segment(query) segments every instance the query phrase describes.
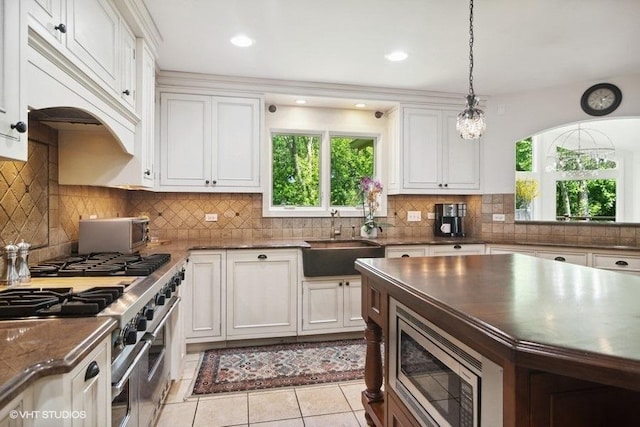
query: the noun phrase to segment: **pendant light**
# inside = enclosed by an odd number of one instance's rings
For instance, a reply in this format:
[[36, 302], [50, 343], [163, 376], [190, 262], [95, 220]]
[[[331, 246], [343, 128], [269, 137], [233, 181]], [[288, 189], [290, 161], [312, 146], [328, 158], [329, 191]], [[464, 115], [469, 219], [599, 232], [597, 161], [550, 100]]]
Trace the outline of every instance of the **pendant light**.
[[473, 29], [473, 0], [470, 0], [469, 39], [469, 93], [466, 98], [466, 105], [464, 110], [458, 115], [456, 127], [461, 137], [466, 140], [477, 139], [482, 135], [486, 128], [486, 125], [483, 111], [477, 108], [479, 100], [474, 94], [473, 83], [473, 68], [474, 64], [473, 57], [473, 44], [474, 40]]

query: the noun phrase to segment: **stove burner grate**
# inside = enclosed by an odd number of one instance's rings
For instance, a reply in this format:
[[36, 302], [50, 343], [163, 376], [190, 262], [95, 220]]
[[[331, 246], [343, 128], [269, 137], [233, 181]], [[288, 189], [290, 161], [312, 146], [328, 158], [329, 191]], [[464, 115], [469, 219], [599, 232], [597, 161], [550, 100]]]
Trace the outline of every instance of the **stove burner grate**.
[[97, 253], [84, 256], [78, 256], [62, 257], [47, 261], [41, 264], [29, 267], [32, 277], [67, 277], [90, 276], [146, 276], [152, 273], [170, 260], [170, 254], [162, 253], [142, 256], [138, 254], [104, 253]]

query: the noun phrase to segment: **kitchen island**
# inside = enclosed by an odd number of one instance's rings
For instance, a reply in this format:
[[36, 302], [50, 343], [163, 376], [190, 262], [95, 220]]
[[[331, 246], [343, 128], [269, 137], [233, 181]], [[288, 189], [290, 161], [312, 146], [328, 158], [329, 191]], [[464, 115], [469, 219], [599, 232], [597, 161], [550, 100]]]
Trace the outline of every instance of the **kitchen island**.
[[[362, 273], [362, 311], [366, 324], [367, 353], [363, 399], [369, 425], [420, 425], [399, 398], [393, 383], [389, 383], [389, 351], [384, 351], [384, 365], [379, 344], [384, 340], [385, 350], [389, 349], [389, 336], [395, 335], [396, 324], [389, 321], [389, 305], [392, 300], [399, 302], [483, 356], [503, 368], [503, 426], [581, 425], [634, 425], [640, 398], [640, 278], [622, 274], [513, 254], [509, 255], [405, 258], [397, 259], [359, 259], [355, 268]], [[385, 388], [381, 390], [384, 375]]]

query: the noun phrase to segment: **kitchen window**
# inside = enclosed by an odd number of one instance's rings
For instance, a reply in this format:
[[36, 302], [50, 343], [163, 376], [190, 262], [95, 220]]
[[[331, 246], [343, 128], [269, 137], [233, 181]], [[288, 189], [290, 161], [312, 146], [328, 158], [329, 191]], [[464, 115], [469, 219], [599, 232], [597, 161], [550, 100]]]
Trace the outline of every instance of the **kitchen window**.
[[[375, 176], [379, 169], [377, 155], [378, 135], [347, 132], [314, 131], [272, 131], [270, 149], [270, 181], [269, 191], [265, 201], [265, 216], [321, 216], [328, 215], [331, 209], [338, 209], [342, 217], [362, 216], [362, 200], [359, 191], [359, 181], [364, 176]], [[381, 200], [382, 212], [386, 211], [386, 200]]]

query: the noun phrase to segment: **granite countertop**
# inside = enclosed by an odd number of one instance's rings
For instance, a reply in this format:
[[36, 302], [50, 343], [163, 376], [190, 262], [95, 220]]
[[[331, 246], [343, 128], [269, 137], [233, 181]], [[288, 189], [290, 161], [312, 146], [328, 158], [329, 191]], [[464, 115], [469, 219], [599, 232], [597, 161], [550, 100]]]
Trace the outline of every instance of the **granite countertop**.
[[0, 340], [3, 344], [0, 348], [0, 407], [4, 407], [12, 399], [38, 379], [47, 376], [69, 372], [116, 328], [117, 322], [109, 317], [90, 317], [86, 318], [32, 319], [0, 322]]

